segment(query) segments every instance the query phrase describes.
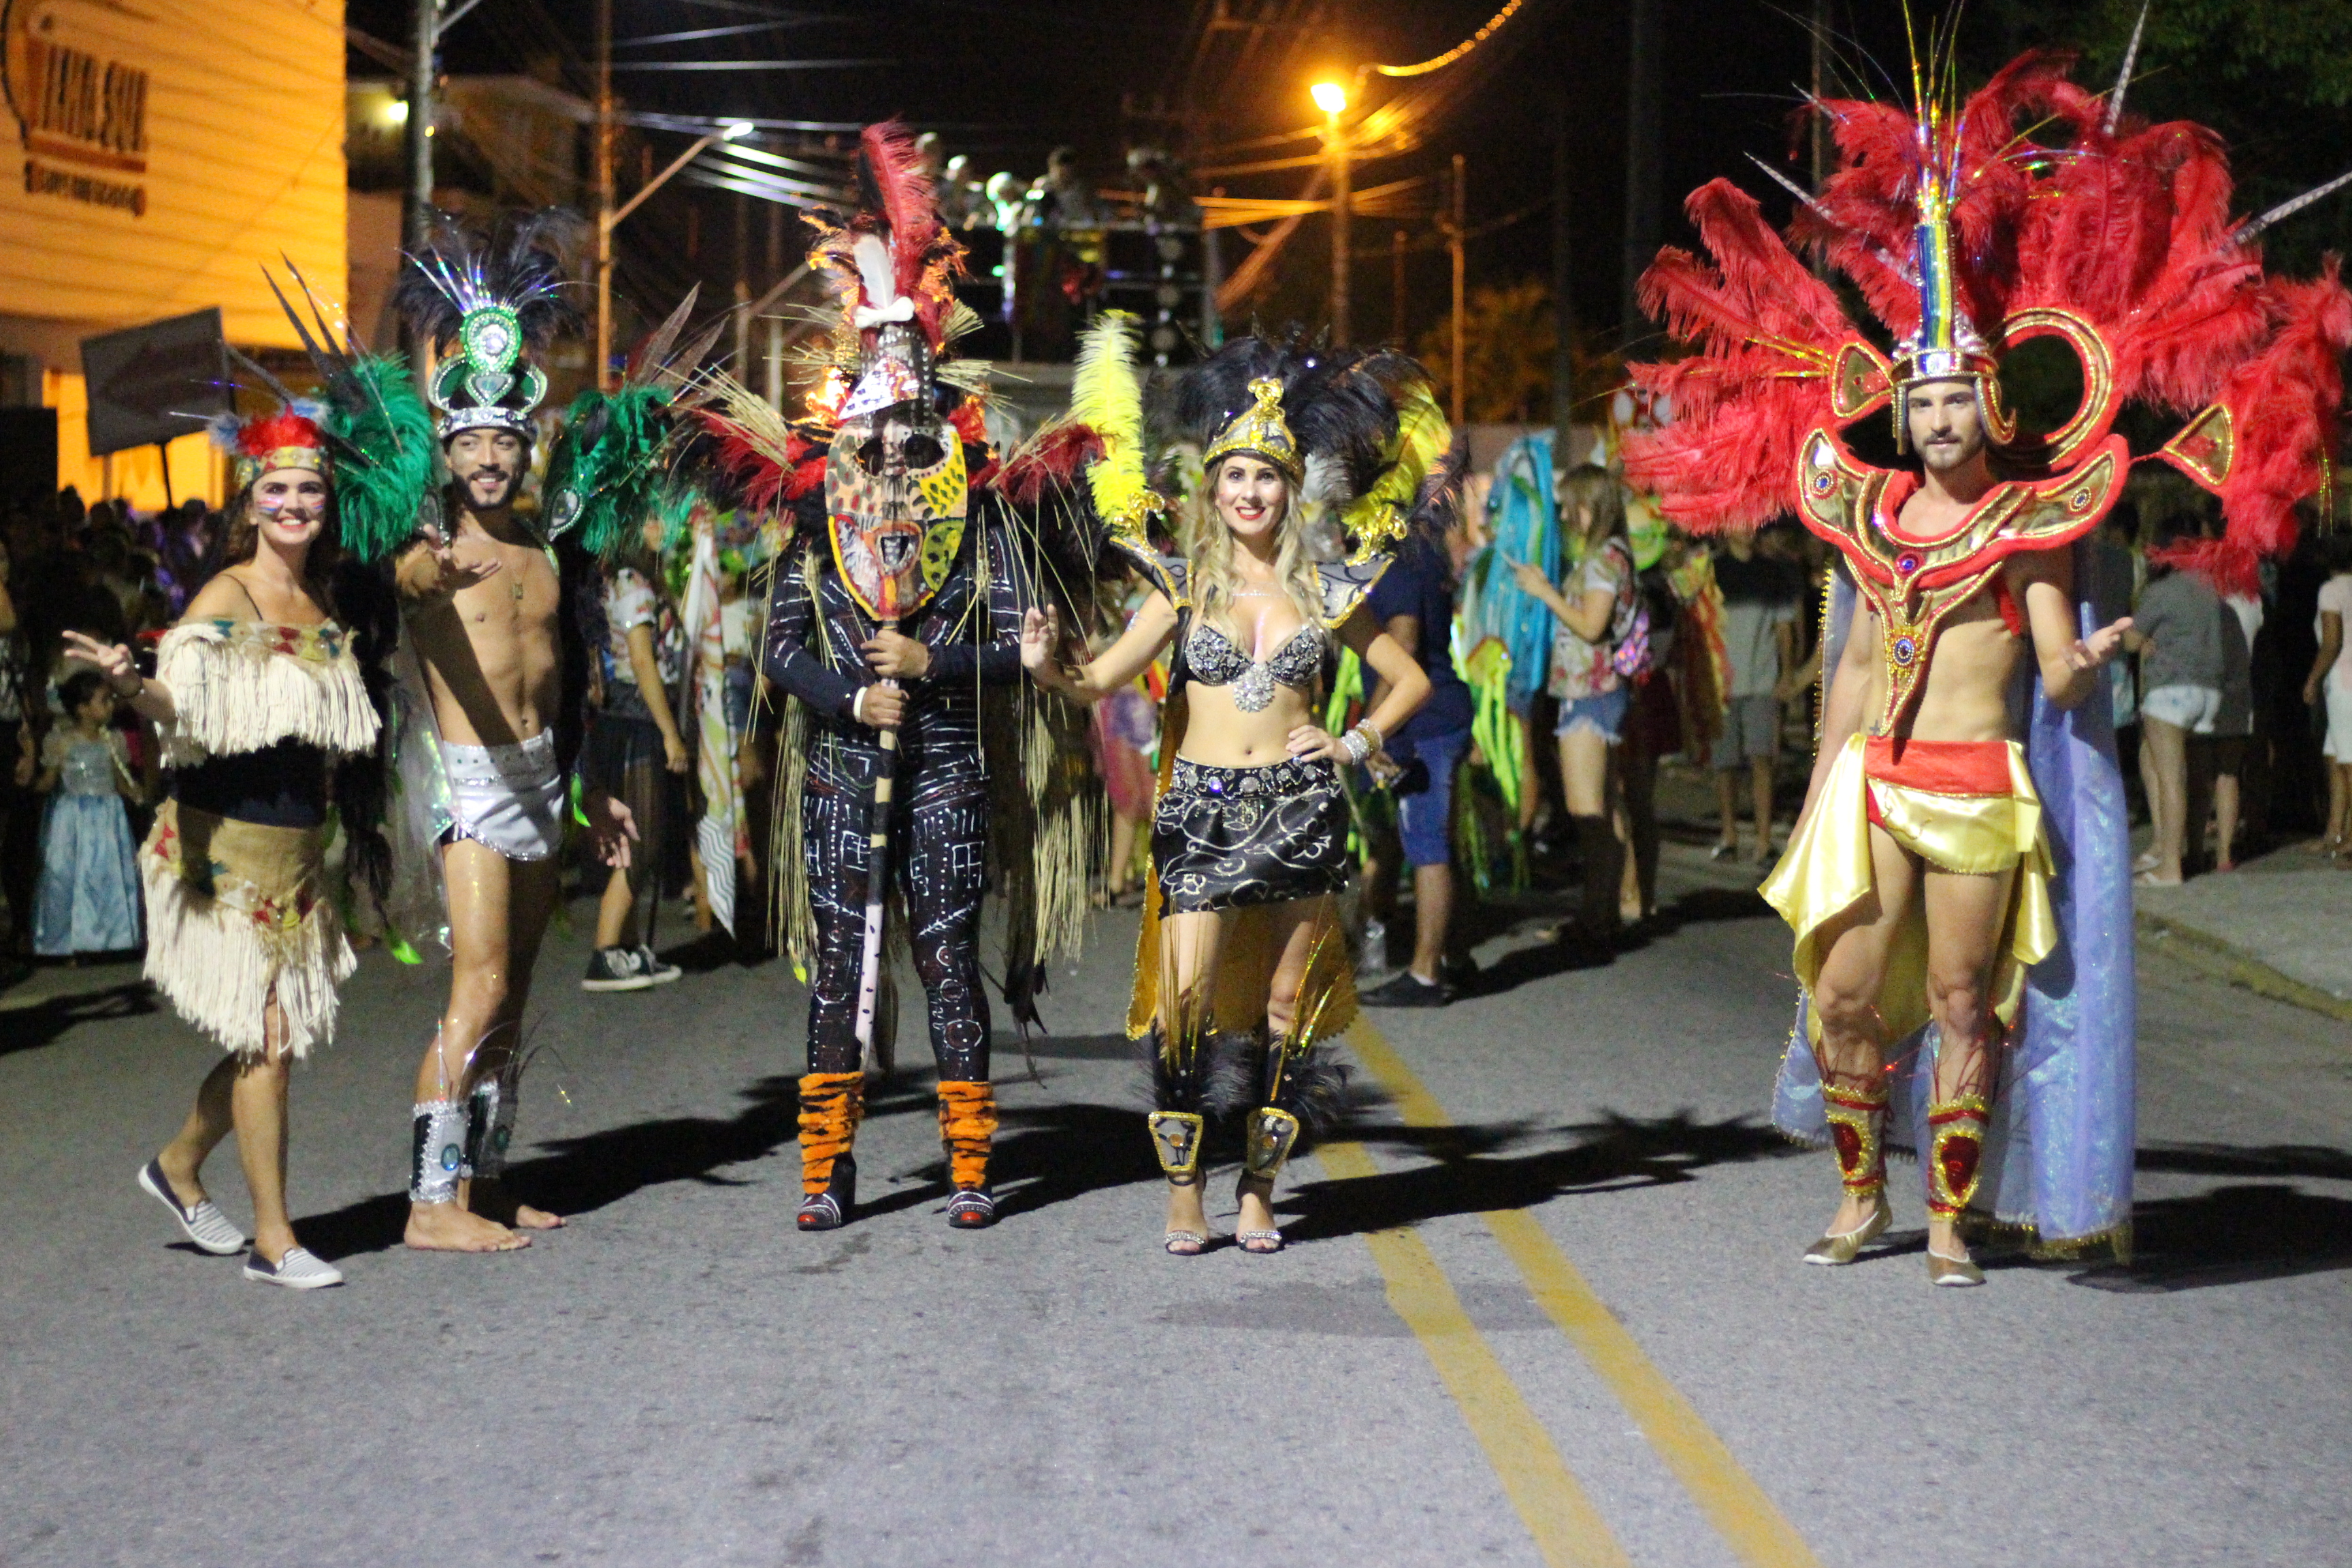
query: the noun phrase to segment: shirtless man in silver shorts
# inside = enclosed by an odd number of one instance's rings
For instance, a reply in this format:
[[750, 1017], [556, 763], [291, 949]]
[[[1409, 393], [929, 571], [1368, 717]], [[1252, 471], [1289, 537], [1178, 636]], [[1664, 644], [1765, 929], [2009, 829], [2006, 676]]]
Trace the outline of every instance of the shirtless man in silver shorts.
[[[560, 858], [568, 776], [559, 756], [558, 721], [579, 705], [585, 660], [564, 657], [582, 636], [567, 618], [571, 600], [552, 551], [539, 542], [512, 511], [530, 457], [527, 437], [508, 423], [486, 423], [444, 435], [454, 521], [446, 536], [429, 528], [398, 557], [395, 570], [408, 635], [428, 687], [454, 820], [441, 845], [453, 971], [448, 1004], [417, 1074], [411, 1209], [404, 1240], [416, 1249], [503, 1251], [528, 1245], [526, 1231], [562, 1226], [561, 1217], [506, 1197], [499, 1189], [516, 1108], [521, 1018], [541, 941], [560, 898]], [[625, 807], [598, 792], [583, 803], [603, 860], [625, 866], [634, 828]]]

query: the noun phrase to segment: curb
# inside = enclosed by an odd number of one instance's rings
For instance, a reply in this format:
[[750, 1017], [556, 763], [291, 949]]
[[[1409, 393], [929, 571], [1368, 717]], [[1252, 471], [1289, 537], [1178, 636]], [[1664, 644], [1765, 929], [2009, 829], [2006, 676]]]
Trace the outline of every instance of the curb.
[[2289, 976], [2210, 933], [2168, 917], [2141, 910], [2136, 914], [2136, 929], [2142, 942], [2160, 944], [2160, 950], [2174, 962], [2196, 973], [2345, 1022], [2352, 1024], [2352, 1001]]

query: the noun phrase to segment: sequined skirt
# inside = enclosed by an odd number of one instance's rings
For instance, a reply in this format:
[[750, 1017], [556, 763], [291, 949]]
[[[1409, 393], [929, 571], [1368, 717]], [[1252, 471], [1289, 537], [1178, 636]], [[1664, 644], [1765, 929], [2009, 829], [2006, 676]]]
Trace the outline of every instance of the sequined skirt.
[[1339, 892], [1348, 881], [1349, 809], [1335, 767], [1326, 760], [1288, 760], [1251, 769], [1214, 767], [1178, 758], [1155, 808], [1151, 841], [1164, 913], [1202, 912], [1280, 902]]

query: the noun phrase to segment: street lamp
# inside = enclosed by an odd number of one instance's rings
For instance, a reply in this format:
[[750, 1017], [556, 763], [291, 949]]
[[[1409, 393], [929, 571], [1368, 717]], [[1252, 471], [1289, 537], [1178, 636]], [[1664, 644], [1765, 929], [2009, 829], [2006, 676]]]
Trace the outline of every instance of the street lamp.
[[1345, 346], [1349, 341], [1350, 289], [1350, 239], [1351, 203], [1349, 152], [1341, 117], [1349, 104], [1348, 89], [1337, 81], [1322, 80], [1310, 87], [1311, 100], [1326, 114], [1326, 140], [1332, 162], [1333, 220], [1331, 252], [1330, 335], [1334, 345]]

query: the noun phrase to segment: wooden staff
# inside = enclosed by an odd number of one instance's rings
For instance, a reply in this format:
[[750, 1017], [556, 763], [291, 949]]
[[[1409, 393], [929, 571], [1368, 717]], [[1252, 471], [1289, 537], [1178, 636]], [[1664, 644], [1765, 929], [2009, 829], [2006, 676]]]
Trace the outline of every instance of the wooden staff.
[[[888, 890], [890, 822], [898, 747], [898, 728], [889, 726], [877, 731], [882, 755], [870, 802], [868, 880], [856, 1030], [862, 1062], [872, 1049], [882, 963], [883, 927]], [[882, 630], [896, 633], [898, 624], [895, 618], [879, 623]], [[885, 689], [897, 689], [897, 681], [887, 679], [878, 683]]]

